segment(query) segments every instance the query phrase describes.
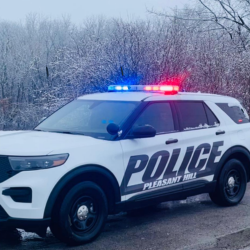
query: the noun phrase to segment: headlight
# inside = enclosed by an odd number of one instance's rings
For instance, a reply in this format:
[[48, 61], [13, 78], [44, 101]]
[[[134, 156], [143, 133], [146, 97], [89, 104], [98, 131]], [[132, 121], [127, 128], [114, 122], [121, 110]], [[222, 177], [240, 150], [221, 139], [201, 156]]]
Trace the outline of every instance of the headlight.
[[69, 155], [67, 154], [60, 154], [62, 155], [57, 155], [34, 157], [9, 157], [9, 161], [13, 170], [18, 171], [37, 170], [42, 169], [46, 169], [60, 166], [64, 164], [67, 160]]

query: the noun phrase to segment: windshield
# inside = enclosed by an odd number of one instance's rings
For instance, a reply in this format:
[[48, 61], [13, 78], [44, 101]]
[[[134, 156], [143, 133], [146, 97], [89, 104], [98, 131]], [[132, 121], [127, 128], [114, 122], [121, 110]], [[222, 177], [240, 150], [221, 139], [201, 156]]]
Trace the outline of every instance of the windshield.
[[121, 126], [123, 123], [137, 106], [138, 106], [139, 102], [112, 101], [83, 100], [76, 100], [63, 107], [57, 111], [44, 121], [35, 128], [35, 130], [40, 130], [44, 131], [53, 132], [75, 134], [82, 134], [93, 137], [103, 139], [111, 139], [113, 136], [109, 134], [106, 129], [109, 123], [114, 123]]

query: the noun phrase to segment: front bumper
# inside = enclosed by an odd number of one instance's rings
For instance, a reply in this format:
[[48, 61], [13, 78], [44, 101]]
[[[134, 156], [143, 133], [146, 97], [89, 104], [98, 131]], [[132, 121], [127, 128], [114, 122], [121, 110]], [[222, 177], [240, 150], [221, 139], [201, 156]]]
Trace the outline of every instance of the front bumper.
[[50, 219], [41, 219], [37, 220], [33, 219], [18, 219], [10, 218], [6, 220], [3, 220], [5, 221], [0, 220], [0, 232], [6, 230], [15, 228], [22, 229], [28, 232], [34, 232], [39, 234], [39, 235], [47, 231], [45, 231], [50, 225]]
[[[18, 222], [20, 220], [41, 220], [46, 219], [51, 216], [49, 215], [45, 219], [44, 214], [48, 199], [52, 191], [57, 183], [65, 173], [65, 167], [58, 167], [45, 170], [27, 171], [21, 172], [1, 183], [0, 184], [0, 205], [8, 215], [11, 224], [13, 220]], [[25, 201], [19, 197], [12, 196], [11, 193], [14, 192], [21, 191], [29, 189], [31, 190], [32, 197], [27, 197], [30, 199]]]
[[[1, 165], [0, 177], [0, 231], [9, 229], [18, 228], [30, 232], [35, 232], [41, 236], [45, 236], [46, 228], [50, 226], [50, 214], [45, 219], [44, 214], [48, 199], [53, 189], [57, 183], [65, 173], [66, 170], [64, 166], [45, 170], [29, 171], [24, 171], [10, 176], [6, 179], [7, 168], [7, 164], [3, 165], [3, 161], [0, 161]], [[30, 190], [29, 194], [26, 190]]]
[[0, 231], [2, 231], [8, 229], [18, 228], [23, 229], [27, 231], [34, 232], [40, 232], [45, 231], [46, 228], [49, 227], [50, 223], [50, 218], [44, 219], [23, 219], [11, 218], [4, 209], [0, 206]]

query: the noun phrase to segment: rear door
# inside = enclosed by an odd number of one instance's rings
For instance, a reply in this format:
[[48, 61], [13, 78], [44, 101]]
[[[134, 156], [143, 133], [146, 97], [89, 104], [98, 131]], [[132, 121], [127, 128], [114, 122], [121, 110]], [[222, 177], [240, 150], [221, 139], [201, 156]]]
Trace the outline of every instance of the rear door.
[[176, 101], [174, 104], [178, 116], [182, 138], [182, 148], [186, 150], [183, 162], [178, 174], [183, 176], [182, 180], [184, 189], [191, 189], [201, 187], [213, 180], [217, 164], [221, 157], [225, 151], [225, 141], [230, 140], [225, 133], [225, 124], [217, 118], [210, 108], [202, 101]]

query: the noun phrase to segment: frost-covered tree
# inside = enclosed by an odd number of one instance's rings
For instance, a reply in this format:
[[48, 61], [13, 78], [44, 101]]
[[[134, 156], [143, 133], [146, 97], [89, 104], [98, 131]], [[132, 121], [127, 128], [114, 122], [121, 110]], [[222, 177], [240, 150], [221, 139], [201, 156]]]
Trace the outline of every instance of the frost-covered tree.
[[24, 23], [13, 23], [0, 21], [0, 129], [31, 129], [43, 117], [47, 116], [57, 108], [80, 95], [100, 91], [105, 91], [108, 85], [124, 83], [137, 84], [157, 84], [178, 82], [183, 90], [217, 93], [234, 96], [242, 100], [250, 110], [250, 75], [249, 71], [250, 59], [247, 36], [244, 42], [245, 47], [243, 48], [241, 39], [234, 34], [233, 39], [224, 28], [219, 28], [218, 24], [212, 21], [201, 22], [201, 18], [212, 15], [200, 2], [197, 7], [191, 9], [177, 10], [171, 15], [165, 13], [153, 16], [147, 20], [138, 20], [126, 21], [119, 19], [106, 19], [102, 18], [87, 20], [80, 26], [75, 26], [68, 19], [58, 20], [43, 19], [35, 15], [29, 15]]

